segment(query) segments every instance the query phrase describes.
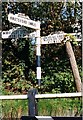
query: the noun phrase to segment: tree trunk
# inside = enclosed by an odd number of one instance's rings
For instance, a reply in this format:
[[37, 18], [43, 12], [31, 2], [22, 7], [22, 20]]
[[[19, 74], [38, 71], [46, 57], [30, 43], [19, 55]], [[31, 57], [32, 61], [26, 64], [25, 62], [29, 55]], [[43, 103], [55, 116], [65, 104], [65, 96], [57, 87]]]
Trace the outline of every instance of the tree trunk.
[[66, 43], [66, 48], [70, 61], [73, 73], [74, 79], [75, 77], [76, 88], [78, 92], [81, 92], [81, 80], [78, 69], [76, 61], [72, 47], [70, 42], [68, 40]]

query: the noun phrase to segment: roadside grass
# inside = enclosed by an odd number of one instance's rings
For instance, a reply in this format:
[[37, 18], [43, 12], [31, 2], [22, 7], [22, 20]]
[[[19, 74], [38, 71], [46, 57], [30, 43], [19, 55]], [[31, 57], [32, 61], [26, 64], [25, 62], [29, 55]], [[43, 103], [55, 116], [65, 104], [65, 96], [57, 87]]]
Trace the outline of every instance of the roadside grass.
[[81, 101], [82, 103], [81, 99], [77, 98], [58, 98], [56, 99], [50, 99], [52, 100], [48, 99], [40, 100], [39, 103], [39, 110], [38, 108], [39, 112], [39, 115], [43, 115], [54, 116], [80, 116], [81, 112], [82, 105]]
[[2, 114], [3, 118], [12, 118], [10, 119], [15, 118], [19, 118], [23, 115], [27, 115], [28, 111], [28, 105], [27, 100], [3, 100], [2, 103]]
[[[57, 98], [55, 99], [39, 99], [38, 102], [38, 115], [45, 116], [80, 116], [82, 108], [82, 102], [81, 98]], [[23, 115], [28, 115], [28, 100], [4, 100], [1, 102], [2, 108], [2, 117], [5, 118], [10, 118], [10, 120], [12, 120], [12, 118], [19, 118]]]

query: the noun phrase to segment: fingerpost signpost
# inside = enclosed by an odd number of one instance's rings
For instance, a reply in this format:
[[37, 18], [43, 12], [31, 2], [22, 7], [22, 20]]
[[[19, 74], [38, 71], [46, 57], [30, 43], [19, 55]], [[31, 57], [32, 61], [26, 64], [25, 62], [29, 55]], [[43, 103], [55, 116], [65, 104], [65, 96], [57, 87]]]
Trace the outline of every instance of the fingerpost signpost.
[[[33, 35], [36, 39], [36, 66], [37, 64], [36, 68], [37, 77], [36, 75], [36, 77], [38, 81], [38, 84], [40, 87], [41, 83], [41, 44], [45, 44], [60, 43], [64, 40], [64, 37], [66, 33], [60, 32], [61, 33], [56, 33], [51, 35], [51, 34], [47, 36], [41, 37], [40, 39], [40, 22], [38, 21], [34, 21], [29, 18], [29, 17], [22, 14], [13, 14], [9, 13], [8, 16], [8, 18], [9, 22], [13, 22], [12, 23], [20, 25], [21, 27], [17, 27], [16, 29], [12, 29], [8, 31], [3, 31], [2, 33], [2, 37], [3, 39], [10, 38], [14, 38], [14, 39], [18, 38], [22, 38], [26, 36], [27, 37], [33, 38]], [[36, 96], [38, 93], [37, 89], [32, 89], [28, 91], [28, 95], [27, 95], [29, 107], [29, 112], [28, 110], [29, 116], [23, 116], [22, 115], [21, 120], [44, 120], [42, 119], [47, 120], [64, 120], [62, 119], [67, 120], [81, 120], [81, 117], [70, 117], [72, 118], [68, 117], [59, 117], [43, 116], [37, 116], [38, 114], [37, 105], [37, 101]], [[32, 33], [31, 33], [28, 35], [27, 31], [23, 29], [22, 26], [28, 27], [33, 29], [36, 31]], [[81, 96], [82, 95], [78, 96], [81, 97]], [[22, 31], [22, 35], [21, 33]], [[19, 32], [16, 32], [17, 31]]]

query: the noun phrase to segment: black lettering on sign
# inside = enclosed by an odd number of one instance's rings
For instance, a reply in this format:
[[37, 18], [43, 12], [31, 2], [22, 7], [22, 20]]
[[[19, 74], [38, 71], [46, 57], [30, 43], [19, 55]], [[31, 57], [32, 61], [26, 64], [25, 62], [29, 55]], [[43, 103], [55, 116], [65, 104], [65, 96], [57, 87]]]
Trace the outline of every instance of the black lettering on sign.
[[48, 39], [47, 35], [45, 38], [44, 36], [44, 41], [47, 41]]
[[21, 22], [24, 23], [24, 20], [21, 19]]
[[24, 20], [24, 23], [27, 24], [27, 22], [28, 21]]
[[58, 36], [60, 40], [63, 40], [64, 38], [65, 37], [61, 34], [58, 35]]
[[29, 22], [29, 24], [36, 27], [36, 24], [32, 22]]
[[54, 41], [57, 40], [57, 35], [53, 35], [53, 39]]
[[[18, 22], [22, 23], [27, 24], [27, 21], [25, 20], [14, 17], [10, 17], [10, 19], [15, 21]], [[34, 26], [37, 25], [31, 22], [29, 24]]]
[[19, 19], [18, 18], [18, 22], [21, 22], [23, 20]]
[[14, 17], [10, 17], [11, 20], [14, 20]]
[[52, 36], [49, 36], [48, 39], [49, 42], [52, 42], [53, 39]]

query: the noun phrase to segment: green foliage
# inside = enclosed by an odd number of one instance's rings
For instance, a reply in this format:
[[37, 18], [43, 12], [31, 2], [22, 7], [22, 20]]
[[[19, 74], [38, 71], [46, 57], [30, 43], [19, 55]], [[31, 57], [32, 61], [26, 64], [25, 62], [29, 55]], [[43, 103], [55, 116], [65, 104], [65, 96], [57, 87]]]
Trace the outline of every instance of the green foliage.
[[[21, 42], [19, 45], [19, 42], [17, 48], [14, 48], [14, 46], [11, 46], [11, 51], [9, 48], [10, 46], [7, 46], [6, 48], [6, 43], [3, 48], [4, 51], [7, 47], [7, 49], [5, 53], [3, 53], [3, 64], [4, 62], [3, 71], [3, 75], [2, 73], [3, 81], [3, 87], [5, 84], [5, 89], [7, 89], [7, 94], [11, 94], [12, 93], [10, 92], [18, 93], [16, 92], [23, 93], [21, 92], [26, 93], [29, 88], [30, 88], [31, 84], [32, 83], [28, 80], [26, 80], [25, 72], [25, 68], [27, 70], [29, 66], [28, 64], [30, 64], [29, 61], [29, 57], [28, 52], [29, 54], [29, 48], [26, 53], [25, 55], [24, 53], [25, 51], [29, 46], [26, 41]], [[11, 88], [11, 92], [10, 91]]]
[[64, 93], [65, 91], [68, 92], [72, 92], [77, 91], [75, 89], [75, 85], [73, 77], [71, 72], [65, 71], [67, 72], [62, 72], [54, 73], [54, 71], [50, 71], [52, 72], [51, 76], [49, 76], [51, 75], [44, 77], [42, 81], [43, 81], [43, 83], [42, 87], [43, 91], [46, 90], [48, 92], [55, 93], [59, 92], [57, 93], [61, 92]]
[[69, 39], [65, 41], [65, 40], [63, 42], [72, 41], [73, 44], [78, 46], [78, 42], [76, 41], [76, 37], [70, 34], [66, 34], [65, 37], [65, 39], [67, 38]]
[[[14, 101], [10, 100], [10, 103], [8, 100], [4, 100], [6, 101], [2, 102], [2, 117], [6, 119], [7, 118], [8, 119], [21, 118], [22, 115], [27, 115], [27, 111], [28, 109], [27, 104], [27, 100], [22, 101], [24, 100], [12, 100]], [[10, 106], [11, 106], [11, 107], [10, 108]]]

